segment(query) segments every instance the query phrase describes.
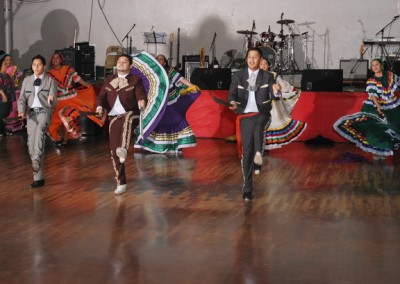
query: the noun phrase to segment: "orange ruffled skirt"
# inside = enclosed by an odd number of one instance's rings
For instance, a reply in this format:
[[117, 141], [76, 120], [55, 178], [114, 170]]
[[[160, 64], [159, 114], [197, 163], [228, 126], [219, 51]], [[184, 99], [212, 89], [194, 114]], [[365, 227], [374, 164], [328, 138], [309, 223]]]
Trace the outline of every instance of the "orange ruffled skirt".
[[[77, 88], [77, 96], [64, 100], [58, 100], [57, 104], [55, 108], [48, 128], [48, 132], [50, 136], [54, 141], [58, 141], [63, 140], [58, 131], [61, 126], [64, 125], [68, 133], [68, 139], [75, 139], [81, 137], [81, 129], [78, 118], [81, 112], [94, 112], [96, 107], [96, 96], [93, 85], [88, 88]], [[87, 117], [97, 124], [102, 127], [104, 124], [105, 119], [103, 118], [101, 119], [97, 117], [92, 115], [88, 115]]]

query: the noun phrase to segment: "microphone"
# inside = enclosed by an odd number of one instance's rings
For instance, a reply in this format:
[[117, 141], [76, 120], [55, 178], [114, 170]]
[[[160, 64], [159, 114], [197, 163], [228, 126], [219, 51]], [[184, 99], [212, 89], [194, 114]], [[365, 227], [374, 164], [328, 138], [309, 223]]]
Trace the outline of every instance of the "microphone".
[[284, 13], [282, 11], [281, 18], [282, 21], [283, 17]]
[[255, 24], [255, 20], [253, 20], [253, 24], [252, 29], [254, 30], [256, 28]]
[[396, 15], [395, 17], [394, 15], [394, 19], [396, 19], [400, 17], [400, 15]]

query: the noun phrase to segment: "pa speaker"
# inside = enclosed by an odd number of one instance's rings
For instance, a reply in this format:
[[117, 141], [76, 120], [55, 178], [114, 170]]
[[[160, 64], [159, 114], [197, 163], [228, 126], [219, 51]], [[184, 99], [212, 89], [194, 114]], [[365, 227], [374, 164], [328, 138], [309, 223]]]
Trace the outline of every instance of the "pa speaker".
[[191, 76], [191, 82], [196, 85], [203, 90], [228, 90], [231, 82], [231, 68], [218, 68], [214, 69], [208, 68], [195, 68]]
[[366, 80], [368, 77], [368, 67], [369, 65], [368, 60], [340, 60], [340, 67], [343, 71], [343, 80]]
[[343, 88], [343, 70], [339, 69], [313, 69], [309, 70], [303, 70], [301, 84], [301, 90], [304, 91], [333, 92], [342, 92]]

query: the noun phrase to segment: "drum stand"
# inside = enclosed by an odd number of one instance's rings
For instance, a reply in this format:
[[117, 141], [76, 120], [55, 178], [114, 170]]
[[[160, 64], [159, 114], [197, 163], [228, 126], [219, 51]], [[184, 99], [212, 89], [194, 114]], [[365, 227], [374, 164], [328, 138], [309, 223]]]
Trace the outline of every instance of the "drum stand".
[[[284, 71], [290, 71], [293, 73], [300, 70], [296, 61], [294, 57], [294, 47], [292, 30], [290, 26], [288, 24], [289, 30], [289, 35], [285, 36], [283, 34], [283, 27], [281, 28], [281, 32], [279, 36], [280, 38], [281, 36], [281, 41], [279, 44], [279, 59], [277, 63], [276, 67], [274, 71], [281, 73]], [[287, 41], [287, 57], [283, 59], [285, 43], [285, 38]]]
[[293, 41], [294, 37], [292, 33], [289, 33], [288, 42], [288, 69], [292, 72], [299, 71], [299, 68], [297, 63], [294, 57], [294, 43]]

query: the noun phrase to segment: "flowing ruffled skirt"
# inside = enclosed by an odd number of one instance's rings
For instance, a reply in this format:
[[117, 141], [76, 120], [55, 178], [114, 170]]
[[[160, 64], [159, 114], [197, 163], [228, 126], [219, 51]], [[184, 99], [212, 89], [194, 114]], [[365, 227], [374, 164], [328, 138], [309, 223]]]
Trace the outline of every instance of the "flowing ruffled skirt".
[[282, 147], [282, 146], [290, 143], [298, 138], [306, 128], [306, 123], [296, 120], [291, 117], [291, 113], [299, 97], [300, 93], [299, 91], [289, 93], [285, 93], [280, 100], [272, 100], [271, 118], [271, 122], [268, 128], [265, 132], [265, 149], [268, 150]]
[[375, 106], [364, 104], [361, 112], [345, 116], [336, 121], [333, 126], [334, 130], [349, 141], [354, 143], [364, 151], [381, 156], [388, 156], [393, 155], [393, 151], [399, 147], [400, 139], [400, 109], [399, 107], [392, 109], [384, 110], [385, 118], [378, 116]]
[[193, 131], [186, 119], [186, 113], [188, 109], [201, 93], [198, 88], [188, 87], [180, 91], [178, 98], [168, 98], [168, 103], [161, 119], [157, 125], [147, 138], [141, 145], [135, 145], [135, 147], [140, 148], [140, 147], [146, 150], [157, 153], [178, 153], [180, 149], [195, 146], [196, 144], [196, 139]]
[[[59, 141], [63, 139], [63, 137], [60, 137], [59, 128], [64, 125], [68, 133], [68, 139], [74, 139], [79, 138], [82, 134], [78, 119], [81, 113], [95, 112], [96, 96], [93, 85], [92, 87], [79, 89], [77, 91], [77, 96], [64, 100], [58, 100], [57, 104], [54, 110], [48, 129], [48, 133], [54, 141]], [[105, 120], [92, 115], [88, 115], [87, 117], [94, 122], [100, 126], [103, 126]]]

